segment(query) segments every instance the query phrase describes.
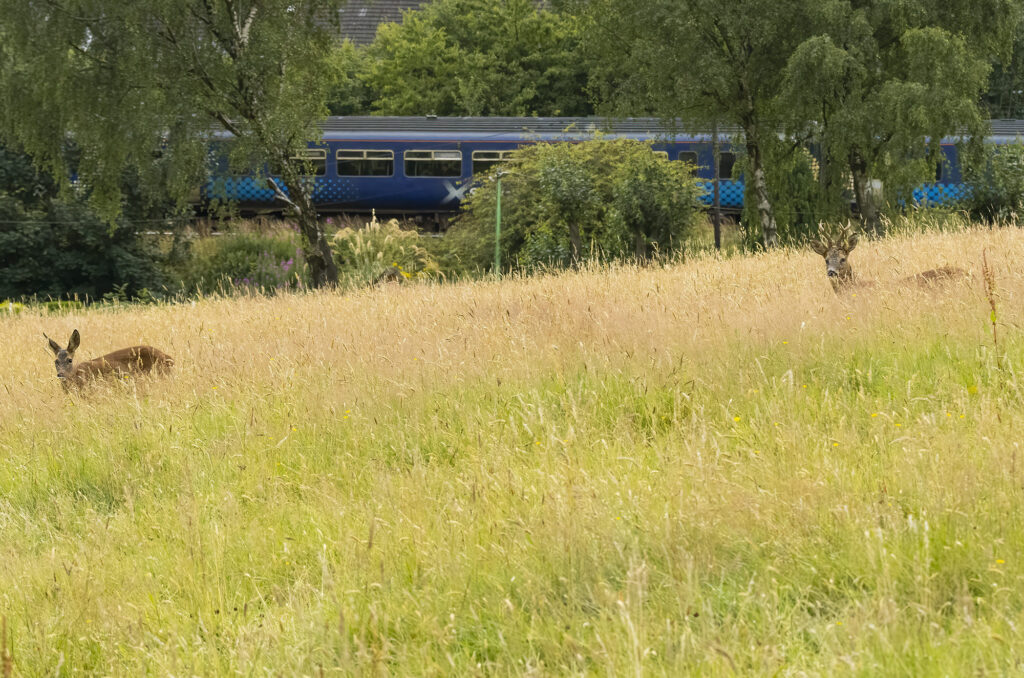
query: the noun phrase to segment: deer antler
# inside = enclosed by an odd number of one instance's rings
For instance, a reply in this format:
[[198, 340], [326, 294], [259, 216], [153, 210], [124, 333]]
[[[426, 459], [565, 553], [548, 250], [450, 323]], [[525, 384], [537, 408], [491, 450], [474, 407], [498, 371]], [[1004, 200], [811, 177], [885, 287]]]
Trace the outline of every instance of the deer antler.
[[834, 232], [832, 228], [824, 222], [819, 222], [818, 233], [818, 240], [828, 248], [834, 244]]

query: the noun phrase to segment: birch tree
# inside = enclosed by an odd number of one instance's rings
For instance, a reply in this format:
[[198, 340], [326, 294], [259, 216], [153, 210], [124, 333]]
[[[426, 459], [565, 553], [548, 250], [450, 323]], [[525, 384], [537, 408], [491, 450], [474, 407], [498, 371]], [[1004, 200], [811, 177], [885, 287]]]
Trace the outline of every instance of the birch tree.
[[334, 72], [327, 63], [336, 33], [331, 24], [338, 0], [0, 0], [0, 137], [23, 148], [67, 185], [71, 179], [62, 149], [70, 139], [82, 151], [76, 178], [98, 207], [113, 218], [121, 208], [120, 173], [127, 164], [141, 168], [145, 185], [170, 192], [182, 201], [206, 175], [212, 131], [219, 129], [232, 134], [231, 155], [235, 164], [279, 169], [280, 181], [268, 180], [281, 204], [296, 218], [307, 244], [305, 251], [314, 285], [335, 283], [338, 272], [312, 200], [312, 183], [301, 164], [290, 160], [319, 135], [316, 124], [326, 114], [325, 97]]

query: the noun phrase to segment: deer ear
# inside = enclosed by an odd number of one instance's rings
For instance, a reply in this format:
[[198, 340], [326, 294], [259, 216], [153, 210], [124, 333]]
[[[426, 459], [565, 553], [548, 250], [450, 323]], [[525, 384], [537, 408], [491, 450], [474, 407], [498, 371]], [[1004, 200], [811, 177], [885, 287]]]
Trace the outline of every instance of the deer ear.
[[69, 354], [74, 353], [80, 344], [80, 336], [79, 332], [76, 328], [72, 334], [68, 344], [67, 351]]
[[55, 341], [50, 338], [44, 333], [44, 336], [48, 341], [49, 346], [55, 355], [59, 353], [62, 349]]
[[852, 251], [856, 247], [857, 243], [858, 245], [859, 235], [855, 233], [848, 237], [847, 242], [847, 252]]
[[815, 239], [810, 241], [810, 246], [812, 250], [822, 256], [825, 256], [828, 250], [828, 246], [820, 240]]

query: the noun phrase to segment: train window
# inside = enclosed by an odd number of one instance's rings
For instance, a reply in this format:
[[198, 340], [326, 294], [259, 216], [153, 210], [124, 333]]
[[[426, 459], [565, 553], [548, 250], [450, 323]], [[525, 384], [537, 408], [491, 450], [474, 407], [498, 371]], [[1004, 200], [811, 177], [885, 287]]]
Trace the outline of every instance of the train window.
[[731, 179], [736, 159], [735, 153], [730, 152], [723, 152], [719, 154], [719, 165], [718, 178], [723, 179]]
[[338, 176], [392, 176], [394, 172], [394, 152], [389, 150], [356, 150], [347, 149], [338, 151], [336, 155]]
[[696, 166], [698, 161], [698, 156], [697, 152], [691, 151], [684, 151], [679, 153], [678, 158], [679, 161], [686, 162], [692, 164]]
[[326, 150], [312, 148], [303, 150], [290, 157], [290, 162], [298, 162], [303, 175], [318, 176], [323, 176], [326, 171]]
[[405, 167], [405, 175], [411, 177], [460, 177], [462, 173], [462, 151], [439, 150], [437, 151], [406, 151], [404, 155]]
[[501, 150], [499, 151], [473, 151], [471, 156], [472, 162], [472, 171], [474, 175], [485, 173], [498, 164], [511, 159], [513, 150]]
[[653, 152], [655, 156], [658, 156], [663, 158], [667, 161], [669, 155], [667, 151], [659, 150], [654, 150]]

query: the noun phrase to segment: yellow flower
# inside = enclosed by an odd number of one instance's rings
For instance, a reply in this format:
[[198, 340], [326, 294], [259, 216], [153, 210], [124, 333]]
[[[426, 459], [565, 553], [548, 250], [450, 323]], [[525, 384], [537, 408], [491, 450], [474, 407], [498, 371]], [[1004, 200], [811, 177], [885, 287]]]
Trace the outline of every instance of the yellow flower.
[[734, 416], [734, 422], [738, 422], [742, 419], [741, 418], [740, 416]]
[[1005, 560], [1001, 559], [997, 559], [996, 562], [998, 564], [1004, 564], [1005, 562]]
[[833, 447], [837, 447], [839, 446], [838, 442], [833, 442]]
[[875, 412], [876, 413], [872, 413], [871, 416], [872, 417], [874, 418], [879, 416], [879, 413]]

